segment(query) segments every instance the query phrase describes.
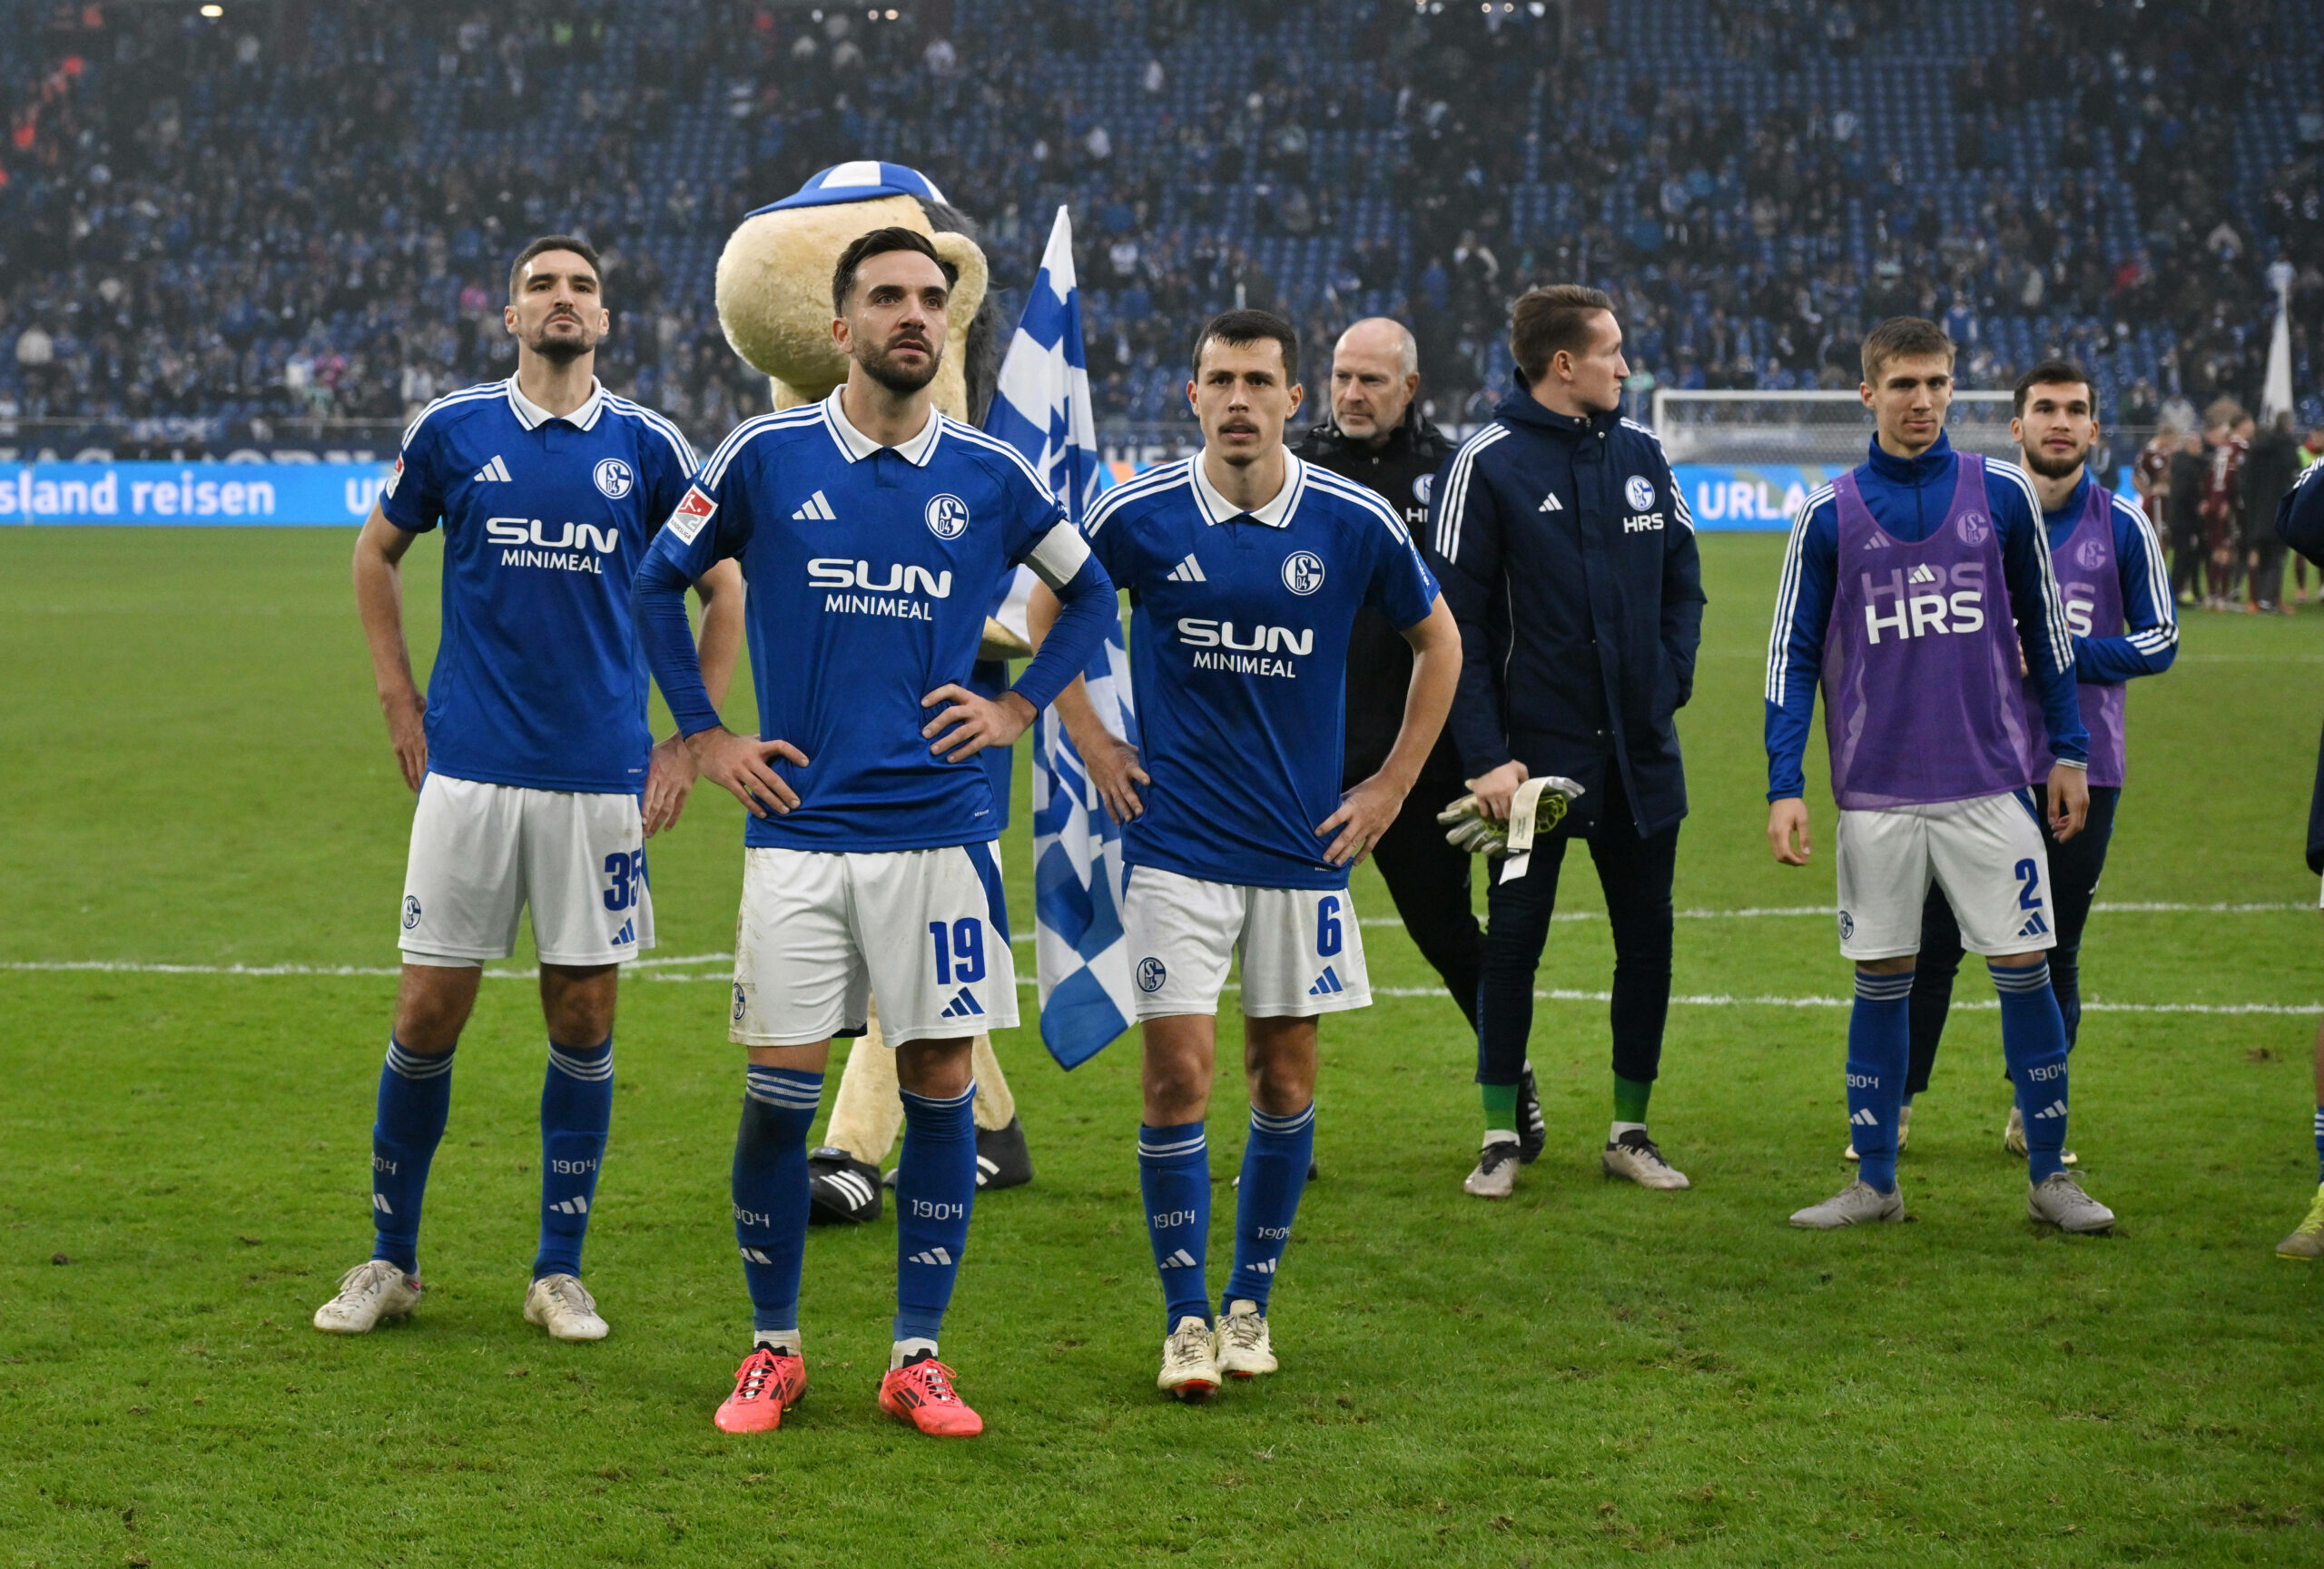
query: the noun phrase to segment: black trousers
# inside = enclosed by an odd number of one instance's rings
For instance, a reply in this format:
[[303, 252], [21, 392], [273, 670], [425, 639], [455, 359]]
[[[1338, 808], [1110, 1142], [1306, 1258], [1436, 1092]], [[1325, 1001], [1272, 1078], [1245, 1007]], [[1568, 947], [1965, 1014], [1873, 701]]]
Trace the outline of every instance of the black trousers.
[[[1617, 766], [1605, 770], [1606, 798], [1598, 824], [1585, 837], [1607, 901], [1616, 956], [1610, 1006], [1613, 1072], [1626, 1079], [1651, 1082], [1658, 1074], [1671, 982], [1673, 917], [1671, 895], [1679, 824], [1641, 838], [1637, 830]], [[1495, 881], [1491, 890], [1479, 1007], [1478, 1083], [1514, 1085], [1521, 1077], [1532, 1021], [1534, 981], [1551, 923], [1564, 853], [1573, 835], [1561, 833], [1536, 842], [1528, 874], [1514, 882]]]
[[[2078, 987], [2078, 952], [2086, 922], [2102, 871], [2120, 795], [2120, 787], [2092, 787], [2084, 828], [2063, 844], [2053, 837], [2047, 821], [2045, 787], [2037, 786], [2057, 942], [2048, 956], [2053, 985], [2063, 1018], [2070, 1051], [2076, 1038], [2081, 1010]], [[1906, 1094], [1925, 1090], [1948, 1014], [1955, 979], [1965, 952], [1956, 919], [1941, 890], [1933, 884], [1927, 897], [1910, 1005], [1911, 1046]]]
[[2200, 593], [2208, 559], [2201, 522], [2191, 524], [2174, 523], [2170, 529], [2173, 597], [2185, 598]]
[[1467, 791], [1456, 765], [1446, 771], [1432, 761], [1413, 787], [1393, 824], [1373, 849], [1372, 857], [1388, 887], [1399, 916], [1423, 957], [1439, 974], [1471, 1030], [1474, 1030], [1483, 935], [1472, 906], [1471, 854], [1450, 846], [1434, 814]]

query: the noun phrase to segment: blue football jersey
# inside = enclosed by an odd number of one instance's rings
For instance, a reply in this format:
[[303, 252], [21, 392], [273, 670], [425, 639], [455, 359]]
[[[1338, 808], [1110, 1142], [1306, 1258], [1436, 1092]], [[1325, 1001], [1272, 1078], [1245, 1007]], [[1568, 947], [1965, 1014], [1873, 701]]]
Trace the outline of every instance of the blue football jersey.
[[1152, 471], [1103, 495], [1084, 525], [1093, 554], [1133, 599], [1131, 667], [1145, 767], [1153, 783], [1142, 792], [1146, 811], [1125, 829], [1125, 862], [1247, 887], [1344, 888], [1348, 869], [1326, 864], [1317, 826], [1338, 809], [1344, 730], [1344, 689], [1348, 643], [1358, 607], [1373, 606], [1402, 630], [1427, 618], [1439, 590], [1399, 517], [1372, 491], [1288, 454], [1285, 488], [1256, 513], [1238, 512], [1202, 476], [1199, 455]]
[[811, 760], [804, 768], [778, 758], [770, 765], [801, 797], [788, 815], [746, 818], [746, 844], [836, 852], [879, 852], [951, 846], [997, 838], [1002, 817], [984, 761], [938, 759], [921, 731], [938, 710], [921, 706], [924, 695], [948, 683], [971, 684], [988, 611], [1006, 577], [1022, 562], [1056, 587], [1075, 577], [1089, 554], [1060, 505], [1013, 448], [940, 413], [911, 442], [882, 448], [850, 425], [834, 393], [824, 402], [761, 417], [740, 426], [706, 461], [653, 549], [689, 581], [724, 558], [737, 558], [747, 581], [746, 620], [762, 738], [789, 740]]
[[651, 742], [647, 725], [648, 670], [631, 610], [631, 581], [661, 524], [684, 496], [695, 459], [682, 433], [665, 417], [598, 389], [570, 416], [551, 416], [522, 396], [513, 378], [453, 393], [428, 406], [411, 425], [379, 503], [388, 521], [410, 533], [443, 528], [441, 639], [428, 684], [426, 725], [430, 772], [486, 783], [585, 793], [637, 793], [645, 787]]

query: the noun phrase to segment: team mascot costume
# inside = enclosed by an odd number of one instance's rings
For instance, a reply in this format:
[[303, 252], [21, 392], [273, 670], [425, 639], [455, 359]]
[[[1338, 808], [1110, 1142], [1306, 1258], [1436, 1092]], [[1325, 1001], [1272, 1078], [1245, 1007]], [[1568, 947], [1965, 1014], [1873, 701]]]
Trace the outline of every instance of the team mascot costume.
[[[889, 225], [919, 230], [958, 272], [932, 401], [944, 414], [980, 426], [996, 384], [1001, 331], [988, 291], [989, 268], [968, 218], [950, 207], [925, 176], [901, 165], [870, 161], [842, 163], [814, 175], [794, 194], [748, 214], [724, 248], [716, 271], [716, 304], [724, 332], [735, 351], [769, 379], [775, 411], [821, 400], [845, 380], [849, 362], [832, 341], [831, 281], [842, 250], [860, 234]], [[811, 1187], [817, 1222], [870, 1220], [880, 1213], [879, 1166], [901, 1130], [902, 1111], [892, 1054], [884, 1045], [875, 1010], [867, 1034], [848, 1055], [823, 1144], [811, 1154]], [[985, 1033], [973, 1039], [980, 1188], [1014, 1186], [1032, 1176], [1010, 1090]], [[982, 656], [992, 662], [1030, 653], [1025, 643], [989, 617]], [[990, 758], [1002, 812], [1008, 805], [1006, 752]], [[982, 662], [970, 686], [986, 692], [993, 672]]]

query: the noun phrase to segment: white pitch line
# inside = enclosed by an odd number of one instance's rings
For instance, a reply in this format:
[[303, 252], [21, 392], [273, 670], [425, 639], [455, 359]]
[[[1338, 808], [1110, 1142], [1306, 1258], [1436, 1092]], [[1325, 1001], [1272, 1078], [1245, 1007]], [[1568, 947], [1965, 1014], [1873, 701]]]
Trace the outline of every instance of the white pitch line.
[[[2316, 907], [2301, 902], [2255, 903], [2096, 902], [2092, 905], [2093, 913], [2246, 913], [2306, 911]], [[1790, 906], [1783, 907], [1753, 907], [1732, 910], [1695, 909], [1673, 911], [1676, 920], [1734, 920], [1776, 918], [1836, 917], [1837, 906]], [[1561, 912], [1551, 915], [1552, 922], [1602, 922], [1608, 918], [1602, 912]], [[1361, 917], [1360, 924], [1365, 927], [1396, 927], [1404, 924], [1398, 916]]]

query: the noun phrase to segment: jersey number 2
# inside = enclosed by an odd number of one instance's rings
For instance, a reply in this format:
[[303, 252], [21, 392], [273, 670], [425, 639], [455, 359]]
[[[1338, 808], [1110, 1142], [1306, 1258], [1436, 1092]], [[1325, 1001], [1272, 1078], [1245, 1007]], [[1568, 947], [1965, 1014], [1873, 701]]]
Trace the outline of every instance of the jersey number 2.
[[2031, 857], [2017, 862], [2014, 873], [2023, 884], [2019, 901], [2020, 908], [2030, 911], [2039, 910], [2043, 903], [2038, 893], [2040, 864]]

